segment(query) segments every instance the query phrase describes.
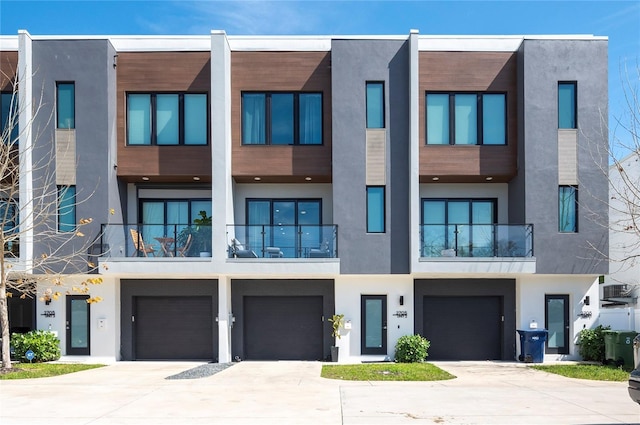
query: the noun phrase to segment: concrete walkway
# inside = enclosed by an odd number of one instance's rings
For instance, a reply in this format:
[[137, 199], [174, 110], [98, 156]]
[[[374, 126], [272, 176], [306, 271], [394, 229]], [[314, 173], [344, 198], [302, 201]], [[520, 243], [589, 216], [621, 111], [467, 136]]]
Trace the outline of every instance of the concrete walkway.
[[185, 362], [120, 362], [106, 367], [57, 377], [32, 380], [0, 381], [0, 425], [27, 424], [122, 424], [172, 424], [420, 424], [601, 424], [640, 423], [640, 407], [629, 399], [625, 383], [611, 383], [570, 379], [532, 370], [519, 363], [483, 362], [433, 362], [456, 376], [455, 380], [432, 382], [355, 382], [328, 380], [319, 377], [322, 364], [315, 362], [242, 362], [212, 376], [198, 379], [170, 380], [166, 378], [202, 364]]

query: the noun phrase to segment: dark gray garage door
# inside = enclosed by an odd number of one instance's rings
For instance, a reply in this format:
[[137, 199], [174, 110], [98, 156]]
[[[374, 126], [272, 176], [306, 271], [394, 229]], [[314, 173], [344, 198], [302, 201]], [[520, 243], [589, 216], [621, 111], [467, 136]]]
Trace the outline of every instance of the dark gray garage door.
[[213, 345], [213, 329], [212, 298], [208, 296], [136, 296], [134, 300], [134, 340], [135, 359], [142, 360], [176, 360], [181, 359], [214, 360]]
[[502, 297], [498, 296], [425, 296], [423, 301], [424, 335], [431, 343], [428, 360], [490, 360], [501, 359], [502, 321]]
[[322, 316], [323, 300], [321, 296], [244, 296], [244, 335], [245, 359], [254, 360], [317, 360], [322, 359], [323, 329]]

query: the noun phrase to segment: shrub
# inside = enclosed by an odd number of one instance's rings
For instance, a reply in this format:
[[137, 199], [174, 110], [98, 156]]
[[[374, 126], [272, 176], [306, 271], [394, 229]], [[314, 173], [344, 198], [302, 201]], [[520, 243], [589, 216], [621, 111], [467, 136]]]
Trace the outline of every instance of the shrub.
[[26, 362], [25, 354], [28, 350], [32, 350], [34, 354], [33, 362], [44, 362], [58, 360], [61, 354], [59, 345], [60, 341], [51, 332], [47, 331], [36, 330], [23, 334], [14, 333], [11, 337], [11, 344], [14, 348], [16, 358], [21, 361]]
[[604, 331], [610, 329], [610, 326], [603, 327], [602, 324], [593, 329], [584, 329], [580, 331], [578, 342], [579, 346], [579, 353], [585, 361], [591, 361], [604, 362], [605, 358], [605, 352]]
[[430, 342], [425, 338], [420, 335], [406, 335], [399, 338], [395, 347], [395, 362], [408, 363], [423, 362], [428, 355], [428, 349], [430, 346]]

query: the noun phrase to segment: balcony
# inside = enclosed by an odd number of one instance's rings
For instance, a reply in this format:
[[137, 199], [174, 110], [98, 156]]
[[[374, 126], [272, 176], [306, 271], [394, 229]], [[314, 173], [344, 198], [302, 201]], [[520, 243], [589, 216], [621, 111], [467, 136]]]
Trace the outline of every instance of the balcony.
[[127, 258], [127, 257], [175, 259], [194, 257], [211, 257], [212, 230], [210, 226], [187, 224], [110, 224], [102, 226], [101, 246], [103, 250], [100, 254], [102, 258]]
[[512, 258], [522, 258], [533, 257], [533, 225], [478, 224], [466, 225], [421, 225], [421, 257], [434, 258], [470, 257], [479, 258], [499, 257]]
[[264, 258], [273, 259], [282, 258], [287, 259], [338, 258], [338, 245], [337, 241], [338, 231], [337, 225], [227, 225], [227, 241], [229, 258]]

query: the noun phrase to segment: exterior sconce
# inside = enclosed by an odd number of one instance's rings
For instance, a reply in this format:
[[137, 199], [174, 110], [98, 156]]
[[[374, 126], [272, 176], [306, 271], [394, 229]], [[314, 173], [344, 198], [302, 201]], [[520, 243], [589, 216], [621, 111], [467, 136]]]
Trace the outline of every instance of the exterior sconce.
[[584, 301], [584, 305], [588, 305], [586, 306], [590, 305], [590, 296], [585, 296]]
[[402, 295], [400, 295], [399, 300], [399, 305], [402, 306], [404, 305], [404, 296]]

